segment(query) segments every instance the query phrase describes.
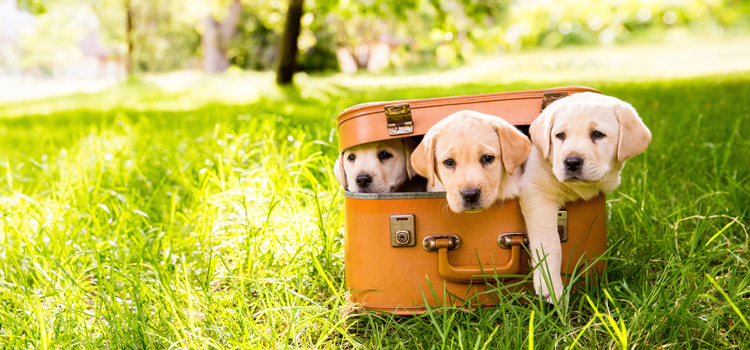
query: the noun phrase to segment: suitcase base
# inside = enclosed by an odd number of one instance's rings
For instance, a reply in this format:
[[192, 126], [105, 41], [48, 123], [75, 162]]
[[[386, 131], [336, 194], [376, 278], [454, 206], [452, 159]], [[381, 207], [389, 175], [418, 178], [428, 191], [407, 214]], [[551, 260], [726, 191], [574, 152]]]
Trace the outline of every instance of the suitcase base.
[[[523, 244], [524, 223], [517, 200], [500, 202], [479, 213], [453, 213], [448, 207], [444, 193], [415, 193], [359, 194], [345, 192], [346, 233], [345, 240], [345, 271], [346, 285], [351, 291], [352, 302], [358, 305], [358, 310], [406, 315], [423, 313], [428, 306], [463, 306], [468, 299], [475, 306], [495, 306], [500, 300], [496, 291], [498, 281], [513, 291], [532, 290], [529, 274], [529, 256]], [[605, 196], [601, 195], [595, 199], [570, 203], [562, 212], [567, 214], [566, 240], [562, 242], [564, 278], [585, 271], [584, 277], [598, 274], [604, 270], [604, 261], [595, 259], [606, 251], [606, 213]], [[413, 216], [413, 232], [407, 227], [399, 226], [398, 218]], [[458, 236], [458, 247], [450, 247], [452, 236]], [[515, 241], [505, 246], [499, 244], [498, 240]], [[427, 250], [423, 245], [430, 245], [429, 240], [436, 241]], [[399, 244], [399, 231], [404, 244]], [[510, 234], [510, 239], [500, 237]], [[391, 230], [394, 221], [397, 228]]]

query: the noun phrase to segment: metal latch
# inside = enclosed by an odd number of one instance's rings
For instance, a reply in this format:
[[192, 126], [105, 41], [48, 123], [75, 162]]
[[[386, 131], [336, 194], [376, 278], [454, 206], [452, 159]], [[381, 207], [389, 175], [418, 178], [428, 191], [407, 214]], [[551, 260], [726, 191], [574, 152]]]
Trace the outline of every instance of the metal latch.
[[557, 217], [557, 228], [559, 237], [561, 242], [566, 242], [568, 239], [568, 214], [567, 210], [559, 210]]
[[[501, 248], [506, 249], [511, 248], [514, 244], [519, 244], [528, 245], [528, 235], [521, 233], [505, 233], [498, 236], [498, 244]], [[519, 237], [514, 241], [513, 238], [515, 237]]]
[[436, 243], [436, 239], [448, 239], [448, 249], [449, 251], [458, 249], [461, 244], [461, 240], [459, 236], [455, 235], [436, 235], [432, 236], [428, 236], [423, 239], [422, 244], [424, 249], [429, 252], [433, 252], [438, 250]]
[[387, 121], [387, 126], [389, 130], [389, 135], [393, 136], [413, 133], [413, 124], [410, 106], [407, 102], [402, 104], [387, 105], [384, 107]]
[[415, 217], [411, 214], [406, 214], [402, 215], [390, 215], [390, 241], [392, 247], [410, 247], [416, 245], [415, 222]]
[[555, 101], [563, 98], [568, 96], [568, 92], [566, 91], [550, 91], [548, 92], [544, 92], [542, 100], [541, 110], [543, 110], [550, 104]]

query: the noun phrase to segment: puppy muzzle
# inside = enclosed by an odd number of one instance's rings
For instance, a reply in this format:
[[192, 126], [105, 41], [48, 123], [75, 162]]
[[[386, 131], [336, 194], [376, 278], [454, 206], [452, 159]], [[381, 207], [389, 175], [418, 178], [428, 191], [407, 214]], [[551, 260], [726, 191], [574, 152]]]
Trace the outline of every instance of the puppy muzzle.
[[486, 200], [483, 199], [482, 192], [479, 188], [470, 188], [459, 191], [460, 196], [459, 197], [461, 201], [461, 212], [465, 212], [472, 213], [479, 212], [486, 209], [487, 205], [485, 204]]
[[578, 155], [571, 155], [564, 158], [562, 162], [563, 163], [564, 177], [563, 181], [576, 183], [581, 182], [591, 182], [592, 180], [587, 178], [586, 174], [584, 167], [585, 162], [584, 158]]

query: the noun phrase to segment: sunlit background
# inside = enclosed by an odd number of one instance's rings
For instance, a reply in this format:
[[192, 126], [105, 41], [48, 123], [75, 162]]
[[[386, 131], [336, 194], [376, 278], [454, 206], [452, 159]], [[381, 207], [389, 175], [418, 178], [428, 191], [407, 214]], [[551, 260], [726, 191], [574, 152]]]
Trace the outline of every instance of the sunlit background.
[[[750, 340], [750, 272], [748, 268], [750, 181], [750, 135], [750, 0], [405, 0], [0, 0], [0, 349], [336, 349], [521, 348], [536, 349], [745, 348]], [[344, 195], [332, 169], [340, 153], [335, 117], [343, 110], [360, 103], [521, 90], [583, 84], [633, 104], [654, 136], [647, 152], [627, 161], [620, 188], [608, 195], [608, 273], [596, 283], [578, 284], [564, 306], [552, 308], [532, 293], [497, 291], [503, 306], [483, 311], [469, 297], [462, 308], [434, 309], [421, 317], [392, 319], [381, 315], [353, 315], [345, 281]]]
[[[750, 70], [750, 0], [582, 0], [568, 1], [532, 0], [446, 1], [420, 0], [393, 1], [311, 0], [303, 2], [298, 40], [297, 71], [308, 77], [335, 77], [342, 84], [389, 84], [396, 76], [414, 82], [438, 83], [475, 80], [633, 79], [673, 77]], [[201, 71], [238, 77], [227, 84], [239, 84], [233, 100], [253, 99], [259, 87], [272, 80], [278, 61], [290, 1], [272, 0], [155, 1], [151, 0], [0, 0], [0, 101], [9, 102], [67, 93], [97, 91], [121, 82], [129, 76], [150, 81], [165, 89], [178, 90], [202, 79]], [[257, 70], [267, 74], [243, 76]]]

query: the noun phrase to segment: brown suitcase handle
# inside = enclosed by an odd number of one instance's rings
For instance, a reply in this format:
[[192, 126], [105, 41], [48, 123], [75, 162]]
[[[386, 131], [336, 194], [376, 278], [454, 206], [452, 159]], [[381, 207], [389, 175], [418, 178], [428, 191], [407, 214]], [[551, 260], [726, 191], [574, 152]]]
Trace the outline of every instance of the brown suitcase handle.
[[480, 265], [454, 266], [450, 264], [448, 257], [448, 251], [456, 248], [456, 244], [451, 237], [436, 237], [432, 248], [438, 251], [438, 270], [440, 275], [447, 280], [457, 282], [468, 283], [474, 281], [484, 281], [490, 275], [517, 275], [521, 273], [521, 245], [527, 242], [527, 237], [517, 234], [510, 235], [500, 235], [499, 242], [501, 246], [511, 246], [511, 256], [509, 260], [506, 264], [500, 266], [494, 265]]

